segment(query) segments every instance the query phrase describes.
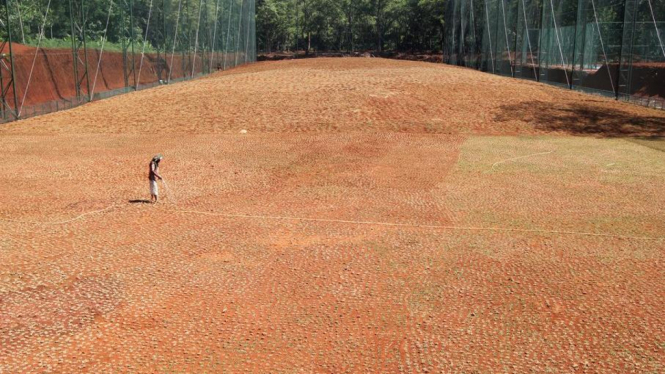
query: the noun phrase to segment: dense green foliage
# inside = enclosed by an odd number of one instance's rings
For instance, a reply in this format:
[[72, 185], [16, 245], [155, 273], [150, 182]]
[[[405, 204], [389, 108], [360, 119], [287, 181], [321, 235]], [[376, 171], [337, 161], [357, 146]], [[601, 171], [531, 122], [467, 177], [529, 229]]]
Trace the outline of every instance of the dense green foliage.
[[[245, 40], [251, 35], [248, 23], [254, 8], [254, 0], [51, 0], [7, 0], [7, 7], [0, 5], [0, 20], [7, 20], [7, 8], [14, 41], [23, 44], [57, 48], [71, 48], [72, 37], [82, 39], [82, 25], [85, 25], [85, 38], [89, 48], [100, 48], [103, 42], [108, 50], [117, 50], [128, 45], [131, 40], [147, 51], [173, 50], [180, 51], [192, 49], [197, 45], [199, 51], [214, 48], [218, 50], [228, 45], [229, 50], [246, 46]], [[5, 27], [0, 27], [0, 39], [7, 40], [7, 33]]]
[[321, 51], [394, 50], [440, 50], [442, 42], [444, 9], [446, 0], [257, 0], [257, 25], [258, 49], [266, 51], [301, 49], [312, 49]]
[[[323, 51], [392, 50], [440, 50], [442, 43], [445, 0], [256, 0], [256, 25], [258, 49], [264, 51], [303, 49]], [[105, 35], [108, 48], [114, 49], [131, 39], [140, 42], [147, 36], [147, 49], [171, 48], [179, 10], [178, 50], [191, 45], [198, 25], [199, 8], [204, 9], [199, 40], [203, 45], [210, 45], [209, 41], [213, 36], [226, 43], [225, 34], [232, 31], [227, 25], [237, 25], [241, 9], [245, 14], [253, 9], [248, 6], [249, 0], [75, 0], [73, 4], [83, 1], [87, 40], [93, 46], [100, 44]], [[77, 29], [72, 30], [70, 19], [70, 0], [7, 0], [15, 42], [31, 45], [37, 44], [44, 23], [42, 45], [50, 47], [67, 47], [71, 45], [72, 34], [76, 35]], [[0, 17], [6, 19], [4, 5], [0, 10]], [[218, 30], [214, 33], [216, 13]], [[7, 38], [2, 27], [0, 37]], [[129, 8], [133, 10], [131, 24]], [[146, 33], [149, 18], [151, 25]]]

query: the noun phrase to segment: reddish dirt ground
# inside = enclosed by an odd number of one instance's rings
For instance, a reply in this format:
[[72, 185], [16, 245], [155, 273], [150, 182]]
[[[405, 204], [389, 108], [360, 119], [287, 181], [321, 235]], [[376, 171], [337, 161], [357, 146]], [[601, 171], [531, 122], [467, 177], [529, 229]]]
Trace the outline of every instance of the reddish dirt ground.
[[[14, 55], [15, 81], [19, 107], [26, 107], [76, 97], [72, 49], [36, 48], [13, 43], [12, 47]], [[197, 55], [194, 69], [192, 69], [192, 61], [178, 53], [167, 55], [165, 60], [164, 55], [146, 54], [142, 65], [139, 51], [134, 58], [134, 67], [137, 78], [135, 82], [133, 73], [129, 73], [127, 84], [134, 87], [137, 83], [141, 86], [150, 85], [162, 80], [172, 79], [176, 80], [191, 76], [192, 70], [196, 76], [203, 71], [201, 54]], [[87, 54], [87, 63], [91, 93], [97, 94], [126, 87], [123, 54], [118, 52], [94, 50], [90, 49]], [[85, 54], [80, 51], [80, 80], [83, 77]], [[225, 57], [223, 54], [216, 54], [215, 61], [221, 64]], [[231, 53], [226, 56], [230, 67], [236, 56]], [[87, 82], [82, 80], [83, 95], [88, 95]], [[8, 101], [13, 108], [13, 92], [9, 91]], [[131, 52], [128, 56], [128, 65], [131, 65]], [[6, 46], [3, 52], [8, 53], [10, 49]]]
[[[0, 126], [0, 197], [0, 372], [165, 373], [205, 372], [316, 373], [392, 372], [407, 373], [662, 373], [665, 369], [665, 222], [661, 216], [665, 200], [665, 113], [541, 85], [448, 66], [376, 59], [341, 58], [260, 63], [193, 81], [120, 96], [74, 109]], [[162, 202], [147, 205], [147, 163], [155, 153], [164, 153]]]

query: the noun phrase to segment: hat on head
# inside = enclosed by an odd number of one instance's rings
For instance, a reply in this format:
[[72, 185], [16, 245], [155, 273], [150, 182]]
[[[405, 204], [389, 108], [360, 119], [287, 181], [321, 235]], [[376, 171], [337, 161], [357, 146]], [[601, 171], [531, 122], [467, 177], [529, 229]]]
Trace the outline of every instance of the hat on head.
[[162, 158], [163, 160], [163, 156], [160, 154], [156, 154], [158, 155], [154, 156], [152, 160], [155, 162], [157, 162], [161, 161]]

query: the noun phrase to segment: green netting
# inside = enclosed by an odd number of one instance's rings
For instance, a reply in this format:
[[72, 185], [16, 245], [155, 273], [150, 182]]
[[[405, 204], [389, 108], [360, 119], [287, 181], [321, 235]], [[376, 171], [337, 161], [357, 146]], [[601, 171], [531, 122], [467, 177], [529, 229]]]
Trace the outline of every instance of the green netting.
[[0, 67], [0, 84], [3, 88], [1, 117], [5, 121], [70, 107], [89, 101], [131, 91], [184, 80], [256, 61], [255, 24], [255, 0], [7, 0], [0, 5], [0, 40], [2, 44]]
[[665, 48], [662, 43], [665, 38], [665, 0], [451, 0], [448, 7], [446, 23], [446, 46], [443, 59], [451, 64], [462, 65], [497, 74], [535, 80], [566, 87], [642, 102], [649, 105], [662, 107], [665, 100]]

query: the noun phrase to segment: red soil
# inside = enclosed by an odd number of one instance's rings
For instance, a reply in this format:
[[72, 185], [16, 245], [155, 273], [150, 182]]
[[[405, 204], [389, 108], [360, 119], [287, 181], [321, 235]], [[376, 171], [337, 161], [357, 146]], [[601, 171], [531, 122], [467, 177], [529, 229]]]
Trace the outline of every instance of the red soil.
[[[14, 56], [16, 87], [19, 105], [28, 106], [53, 101], [72, 98], [76, 96], [73, 62], [73, 55], [70, 49], [38, 49], [14, 43], [12, 45]], [[122, 53], [96, 50], [87, 50], [88, 70], [91, 90], [97, 93], [124, 88], [125, 84]], [[171, 79], [176, 80], [191, 75], [192, 69], [189, 58], [177, 53], [173, 56], [169, 55], [165, 58], [154, 54], [146, 54], [142, 66], [140, 52], [136, 52], [134, 66], [136, 72], [142, 71], [138, 80], [141, 85], [153, 84], [161, 80], [167, 80], [170, 66], [172, 61]], [[199, 54], [196, 61], [195, 74], [202, 72], [202, 62]], [[130, 75], [128, 82], [129, 87], [135, 85], [134, 76]], [[82, 50], [79, 54], [81, 66], [86, 59]], [[88, 94], [85, 82], [81, 87], [84, 95]], [[79, 77], [83, 76], [83, 67], [79, 66]], [[223, 58], [223, 54], [219, 54], [215, 57], [221, 62]], [[229, 54], [227, 58], [231, 61], [235, 58], [233, 54]], [[7, 101], [13, 102], [11, 91]], [[8, 54], [8, 45], [4, 48]], [[127, 57], [131, 62], [131, 54]]]
[[[665, 141], [637, 139], [665, 135], [665, 113], [534, 83], [440, 65], [379, 59], [317, 59], [255, 64], [186, 83], [137, 92], [0, 127], [0, 333], [0, 372], [177, 373], [251, 372], [258, 373], [661, 373], [665, 365], [665, 222], [662, 218], [665, 194]], [[147, 163], [156, 152], [165, 155], [160, 171], [167, 181], [158, 205], [140, 203], [148, 195]]]

